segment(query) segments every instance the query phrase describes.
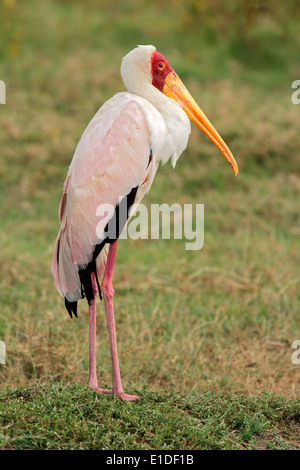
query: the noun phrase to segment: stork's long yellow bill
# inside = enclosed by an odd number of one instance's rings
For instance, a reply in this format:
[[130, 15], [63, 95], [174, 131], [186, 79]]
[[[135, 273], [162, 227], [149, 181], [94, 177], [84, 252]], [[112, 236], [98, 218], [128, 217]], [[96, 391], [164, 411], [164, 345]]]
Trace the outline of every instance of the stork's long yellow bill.
[[238, 166], [231, 152], [226, 144], [200, 108], [186, 88], [185, 86], [176, 73], [172, 70], [166, 77], [163, 91], [165, 95], [179, 102], [183, 109], [191, 120], [206, 134], [219, 149], [228, 161], [234, 172], [237, 176], [238, 170]]

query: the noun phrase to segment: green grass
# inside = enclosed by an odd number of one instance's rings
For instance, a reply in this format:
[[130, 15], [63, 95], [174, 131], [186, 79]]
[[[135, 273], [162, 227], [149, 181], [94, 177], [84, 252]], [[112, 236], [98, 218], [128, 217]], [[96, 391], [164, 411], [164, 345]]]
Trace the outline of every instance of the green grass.
[[293, 449], [299, 448], [298, 426], [300, 415], [299, 400], [289, 400], [266, 393], [251, 397], [213, 395], [209, 393], [184, 395], [148, 392], [135, 387], [131, 391], [141, 393], [141, 399], [131, 403], [124, 403], [114, 397], [97, 395], [86, 387], [61, 383], [47, 385], [40, 383], [35, 385], [11, 389], [0, 395], [0, 449], [24, 450], [28, 449], [43, 450], [155, 450], [190, 450]]
[[[287, 18], [278, 3], [274, 15], [265, 16], [248, 29], [243, 27], [245, 19], [236, 3], [236, 14], [219, 9], [193, 11], [201, 2], [188, 1], [126, 2], [67, 1], [28, 2], [6, 0], [0, 4], [4, 27], [0, 34], [0, 79], [6, 82], [8, 104], [0, 107], [0, 249], [0, 340], [5, 340], [7, 352], [6, 365], [0, 365], [1, 419], [5, 419], [2, 448], [46, 447], [61, 448], [69, 442], [65, 433], [80, 432], [85, 448], [100, 446], [131, 448], [141, 446], [179, 448], [272, 448], [299, 447], [299, 365], [292, 364], [292, 342], [299, 338], [299, 233], [300, 162], [299, 157], [299, 106], [291, 104], [291, 81], [298, 79], [299, 27], [297, 12]], [[119, 242], [114, 282], [116, 319], [121, 371], [125, 389], [142, 391], [143, 399], [135, 404], [123, 404], [110, 397], [97, 397], [86, 389], [88, 370], [88, 315], [86, 302], [79, 303], [79, 318], [71, 321], [57, 292], [49, 269], [58, 228], [58, 208], [65, 176], [80, 135], [98, 108], [113, 94], [124, 89], [119, 73], [121, 58], [137, 44], [153, 43], [165, 54], [235, 155], [240, 171], [236, 179], [224, 158], [194, 125], [189, 144], [173, 171], [169, 164], [161, 168], [144, 203], [203, 203], [205, 207], [205, 241], [202, 251], [185, 251], [185, 240], [126, 240]], [[103, 303], [98, 302], [97, 363], [100, 386], [111, 387], [111, 366]], [[99, 419], [113, 419], [114, 409], [121, 418], [103, 430]], [[72, 425], [64, 427], [71, 406], [79, 410]], [[52, 418], [45, 416], [47, 394], [51, 404]], [[60, 430], [53, 425], [55, 410], [61, 410], [58, 414]], [[135, 438], [127, 434], [126, 426], [133, 426]], [[70, 447], [79, 445], [73, 433]], [[176, 430], [183, 428], [185, 433], [176, 438]], [[165, 425], [157, 427], [157, 415]], [[131, 419], [144, 423], [140, 429]], [[33, 420], [42, 420], [38, 430]], [[29, 436], [41, 436], [36, 442]]]

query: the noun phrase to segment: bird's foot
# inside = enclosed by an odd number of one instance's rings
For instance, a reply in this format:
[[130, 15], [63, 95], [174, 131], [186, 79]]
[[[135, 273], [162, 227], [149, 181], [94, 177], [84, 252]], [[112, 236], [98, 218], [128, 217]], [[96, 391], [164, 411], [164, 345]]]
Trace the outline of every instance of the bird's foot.
[[137, 395], [132, 395], [121, 392], [117, 393], [112, 391], [113, 390], [99, 388], [97, 387], [92, 387], [96, 392], [104, 394], [109, 394], [118, 396], [122, 401], [133, 401], [139, 398], [141, 397]]
[[117, 395], [121, 400], [126, 401], [133, 401], [140, 398], [140, 396], [127, 394], [123, 392], [124, 393], [118, 393]]

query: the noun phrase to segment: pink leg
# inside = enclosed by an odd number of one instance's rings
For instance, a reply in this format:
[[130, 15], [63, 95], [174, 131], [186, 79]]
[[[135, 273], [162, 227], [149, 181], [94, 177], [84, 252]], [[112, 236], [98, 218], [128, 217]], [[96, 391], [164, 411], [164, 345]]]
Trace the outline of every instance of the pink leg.
[[89, 386], [93, 388], [98, 388], [97, 378], [96, 373], [96, 298], [91, 301], [91, 305], [89, 307], [89, 341], [90, 339], [89, 346]]
[[96, 300], [98, 289], [94, 273], [92, 273], [92, 281], [95, 299], [91, 301], [91, 305], [89, 307], [89, 342], [90, 340], [89, 349], [89, 380], [88, 385], [92, 388], [103, 393], [110, 393], [110, 391], [105, 389], [99, 389], [98, 386], [96, 370]]
[[117, 240], [110, 245], [105, 271], [102, 283], [102, 290], [105, 303], [109, 336], [111, 355], [113, 379], [113, 393], [118, 395], [121, 399], [131, 401], [140, 397], [131, 395], [124, 393], [121, 381], [117, 349], [116, 335], [113, 302], [114, 291], [112, 283], [114, 266], [116, 254], [118, 240]]
[[[123, 400], [131, 401], [139, 398], [138, 396], [125, 394], [123, 390], [120, 373], [117, 349], [116, 335], [113, 303], [114, 291], [112, 283], [114, 266], [116, 254], [118, 240], [110, 245], [107, 260], [105, 271], [102, 283], [102, 291], [105, 304], [108, 328], [111, 356], [113, 380], [113, 387], [112, 392], [105, 389], [99, 389], [97, 383], [97, 379], [93, 382], [97, 391], [103, 393], [113, 393]], [[96, 372], [96, 366], [91, 363], [90, 361], [90, 380]], [[92, 302], [89, 310], [92, 310], [93, 304]], [[92, 367], [95, 372], [91, 372], [91, 367]], [[93, 345], [93, 341], [89, 344]], [[94, 283], [94, 290], [96, 287]]]

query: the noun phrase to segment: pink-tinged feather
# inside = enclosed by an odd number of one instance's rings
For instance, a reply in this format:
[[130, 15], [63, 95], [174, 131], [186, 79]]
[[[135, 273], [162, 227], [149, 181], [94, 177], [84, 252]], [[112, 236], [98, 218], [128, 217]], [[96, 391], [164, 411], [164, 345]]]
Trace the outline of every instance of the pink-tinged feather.
[[63, 295], [60, 283], [59, 275], [58, 270], [58, 265], [57, 261], [58, 249], [59, 244], [61, 235], [61, 231], [60, 230], [55, 244], [55, 246], [52, 261], [51, 270], [57, 289], [61, 295]]
[[59, 219], [61, 226], [64, 222], [64, 219], [65, 211], [67, 196], [68, 188], [70, 177], [68, 176], [64, 184], [63, 194], [61, 200], [59, 210]]
[[[150, 151], [150, 133], [145, 114], [139, 103], [135, 101], [126, 94], [119, 94], [110, 100], [99, 110], [86, 129], [79, 142], [69, 169], [61, 201], [59, 213], [61, 228], [53, 255], [52, 270], [58, 291], [70, 301], [77, 301], [81, 296], [81, 289], [78, 269], [86, 266], [92, 259], [95, 245], [104, 239], [99, 236], [99, 227], [104, 229], [107, 222], [106, 218], [97, 216], [98, 205], [109, 204], [116, 207], [122, 197], [126, 196], [134, 187], [142, 185], [150, 171], [152, 172], [153, 164], [148, 167]], [[107, 249], [105, 250], [96, 262], [101, 276], [105, 265]], [[57, 266], [57, 256], [59, 242], [59, 261]]]

